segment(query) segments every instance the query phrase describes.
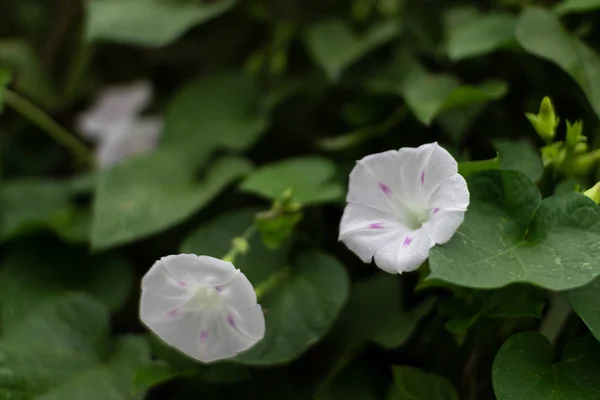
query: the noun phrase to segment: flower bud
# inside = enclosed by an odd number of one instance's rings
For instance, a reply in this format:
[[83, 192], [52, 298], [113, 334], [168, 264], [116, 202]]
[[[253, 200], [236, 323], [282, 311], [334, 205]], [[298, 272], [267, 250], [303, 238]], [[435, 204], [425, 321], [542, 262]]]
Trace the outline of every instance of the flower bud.
[[542, 100], [539, 111], [537, 115], [530, 113], [525, 114], [528, 119], [536, 131], [543, 140], [547, 142], [551, 142], [555, 135], [556, 129], [560, 120], [556, 115], [550, 98], [546, 96]]

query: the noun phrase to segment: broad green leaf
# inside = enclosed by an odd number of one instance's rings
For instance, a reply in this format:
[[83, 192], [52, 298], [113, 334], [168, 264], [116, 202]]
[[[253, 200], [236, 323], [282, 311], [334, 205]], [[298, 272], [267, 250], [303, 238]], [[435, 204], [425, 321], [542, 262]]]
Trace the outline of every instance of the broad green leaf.
[[434, 374], [409, 366], [393, 366], [394, 386], [386, 400], [458, 400], [457, 392], [450, 382], [444, 377]]
[[564, 290], [584, 285], [600, 274], [600, 209], [593, 201], [578, 193], [551, 196], [541, 201], [540, 193], [533, 183], [522, 173], [515, 171], [491, 171], [473, 175], [467, 179], [471, 196], [471, 202], [464, 221], [448, 244], [434, 247], [429, 258], [430, 274], [428, 279], [437, 279], [462, 286], [481, 288], [495, 288], [518, 282], [524, 282], [554, 290]]
[[527, 52], [556, 64], [572, 77], [579, 85], [587, 97], [593, 110], [600, 117], [600, 57], [593, 50], [567, 31], [563, 27], [555, 14], [541, 8], [534, 7], [525, 9], [519, 18], [516, 31], [516, 36], [519, 43]]
[[305, 36], [306, 45], [315, 61], [324, 69], [330, 81], [337, 81], [345, 70], [369, 52], [391, 40], [400, 33], [400, 27], [398, 23], [390, 21], [377, 23], [370, 30], [360, 37], [356, 35], [346, 21], [339, 19], [331, 19], [318, 22], [308, 29]]
[[593, 335], [600, 341], [600, 279], [596, 278], [590, 283], [582, 287], [574, 289], [568, 292], [568, 297], [571, 305], [575, 312], [578, 314], [588, 327]]
[[220, 147], [237, 150], [245, 150], [252, 146], [269, 125], [268, 117], [265, 111], [260, 107], [261, 94], [257, 85], [251, 78], [238, 72], [232, 72], [207, 76], [199, 79], [186, 86], [172, 99], [167, 109], [164, 136], [161, 142], [166, 145], [176, 145], [180, 147], [188, 147], [192, 153], [198, 149]]
[[158, 361], [147, 365], [135, 371], [132, 391], [135, 393], [152, 388], [179, 376], [182, 374], [182, 371], [177, 369], [165, 362]]
[[564, 0], [558, 3], [553, 7], [553, 11], [557, 14], [562, 16], [567, 14], [591, 12], [600, 9], [600, 0]]
[[4, 106], [3, 95], [3, 91], [5, 87], [9, 84], [12, 78], [12, 73], [9, 69], [0, 66], [0, 113], [2, 113]]
[[502, 169], [512, 170], [516, 170], [521, 172], [534, 182], [539, 180], [542, 176], [543, 172], [543, 167], [540, 152], [535, 149], [529, 142], [523, 141], [513, 141], [500, 139], [492, 141], [494, 148], [498, 151], [500, 158], [500, 164]]
[[2, 206], [0, 210], [0, 240], [6, 240], [10, 238], [48, 227], [52, 224], [53, 219], [71, 208], [70, 198], [71, 192], [66, 182], [39, 180], [21, 180], [23, 181], [4, 182], [0, 187], [0, 202]]
[[562, 361], [553, 364], [553, 349], [549, 342], [541, 334], [532, 332], [523, 332], [510, 337], [499, 350], [493, 364], [492, 374], [494, 391], [498, 400], [526, 399], [531, 400], [561, 399], [576, 400], [584, 400], [600, 398], [600, 344], [591, 338], [581, 338], [569, 344], [563, 354]]
[[430, 125], [437, 116], [448, 111], [465, 109], [501, 98], [507, 93], [508, 88], [505, 83], [497, 81], [489, 81], [476, 86], [472, 85], [463, 85], [453, 76], [446, 74], [433, 74], [426, 70], [412, 54], [403, 51], [391, 63], [381, 70], [376, 72], [375, 76], [368, 80], [366, 85], [368, 89], [376, 93], [399, 95], [404, 96], [407, 104], [419, 121], [426, 125]]
[[498, 154], [495, 158], [486, 160], [472, 161], [459, 162], [458, 167], [458, 172], [464, 177], [470, 176], [475, 173], [490, 170], [495, 170], [500, 169], [501, 160]]
[[[130, 266], [124, 259], [112, 254], [105, 254], [91, 257], [85, 249], [75, 249], [59, 242], [47, 239], [21, 241], [8, 246], [0, 266], [0, 301], [5, 307], [1, 316], [2, 325], [8, 324], [53, 297], [65, 291], [78, 291], [91, 293], [103, 301], [111, 311], [119, 311], [130, 296], [133, 282], [133, 273]], [[37, 251], [31, 252], [32, 247]]]
[[[277, 271], [278, 283], [271, 285], [268, 279], [265, 283], [271, 287], [259, 300], [266, 313], [266, 333], [264, 338], [248, 351], [237, 356], [234, 360], [242, 364], [255, 365], [271, 365], [285, 363], [296, 359], [325, 335], [333, 325], [349, 293], [349, 281], [343, 266], [334, 258], [318, 251], [309, 251], [300, 254], [293, 265]], [[259, 291], [262, 285], [255, 285]]]
[[[201, 254], [221, 258], [229, 251], [232, 239], [241, 235], [250, 226], [254, 223], [254, 218], [259, 209], [245, 209], [218, 216], [193, 232], [186, 238], [180, 247], [181, 253]], [[264, 246], [259, 235], [255, 234], [249, 241], [249, 251], [236, 257], [235, 263], [236, 267], [242, 270], [255, 287], [259, 283], [265, 280], [276, 271], [286, 265], [288, 248], [290, 246], [285, 245], [275, 250], [271, 250]]]
[[102, 249], [127, 243], [166, 229], [184, 220], [212, 200], [228, 185], [251, 169], [249, 162], [240, 158], [222, 158], [211, 164], [205, 169], [203, 178], [199, 181], [195, 181], [194, 172], [177, 152], [161, 151], [152, 154], [131, 159], [105, 172], [99, 179], [94, 207], [91, 238], [92, 246], [96, 249]]
[[450, 31], [448, 37], [447, 50], [449, 58], [453, 61], [458, 61], [463, 59], [485, 55], [509, 44], [514, 41], [516, 22], [515, 17], [509, 14], [501, 13], [489, 13], [472, 19], [468, 24], [464, 24], [457, 28]]
[[152, 0], [93, 0], [88, 3], [87, 12], [88, 16], [87, 27], [87, 38], [96, 41], [110, 41], [136, 45], [156, 47], [167, 45], [173, 42], [194, 26], [214, 18], [228, 10], [235, 4], [235, 0], [221, 0], [204, 4], [200, 2], [186, 1]]
[[334, 178], [337, 169], [333, 162], [325, 158], [314, 156], [309, 157], [290, 159], [262, 166], [251, 173], [241, 185], [241, 190], [272, 200], [280, 198], [286, 190], [291, 189], [293, 199], [303, 204], [315, 204], [340, 200], [343, 196], [343, 188]]
[[370, 340], [385, 348], [397, 348], [403, 345], [410, 337], [416, 328], [418, 323], [431, 309], [433, 305], [433, 301], [426, 301], [411, 310], [406, 310], [402, 303], [402, 295], [398, 281], [395, 276], [382, 273], [377, 274], [353, 285], [349, 300], [341, 315], [333, 335], [338, 341], [343, 342], [349, 341], [353, 342]]

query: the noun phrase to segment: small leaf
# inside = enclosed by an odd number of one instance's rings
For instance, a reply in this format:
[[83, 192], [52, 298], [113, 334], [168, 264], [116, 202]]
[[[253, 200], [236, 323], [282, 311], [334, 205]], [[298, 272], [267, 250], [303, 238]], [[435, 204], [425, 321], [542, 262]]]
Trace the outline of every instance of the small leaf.
[[493, 364], [492, 374], [494, 391], [498, 400], [526, 399], [543, 399], [558, 398], [578, 400], [600, 398], [600, 344], [590, 338], [581, 338], [569, 344], [563, 354], [562, 361], [552, 364], [553, 356], [553, 350], [549, 342], [540, 333], [524, 332], [510, 337], [499, 350]]
[[562, 2], [558, 3], [553, 7], [553, 11], [558, 15], [563, 16], [568, 14], [579, 13], [585, 13], [592, 12], [596, 10], [600, 9], [600, 0], [563, 0]]
[[179, 2], [163, 0], [93, 0], [88, 3], [88, 10], [87, 37], [91, 40], [104, 40], [128, 44], [155, 47], [164, 46], [173, 42], [194, 26], [214, 18], [230, 9], [235, 4], [235, 0], [221, 0], [205, 4], [194, 2]]
[[588, 327], [592, 334], [600, 341], [600, 309], [597, 304], [600, 304], [600, 279], [596, 278], [590, 283], [582, 287], [574, 289], [568, 292], [568, 298], [575, 312], [578, 314]]
[[549, 11], [536, 7], [531, 7], [524, 10], [519, 18], [516, 30], [516, 36], [519, 43], [527, 52], [556, 64], [572, 77], [579, 85], [587, 97], [596, 114], [600, 117], [600, 57], [590, 48], [567, 31], [561, 24], [556, 15]]
[[429, 260], [431, 273], [427, 279], [438, 279], [458, 285], [479, 288], [495, 288], [518, 282], [525, 282], [553, 290], [564, 290], [584, 285], [600, 274], [600, 207], [579, 192], [552, 196], [541, 201], [541, 195], [533, 183], [522, 173], [515, 171], [490, 171], [473, 175], [467, 179], [471, 196], [471, 202], [464, 221], [448, 244], [433, 247]]
[[473, 18], [468, 24], [464, 24], [449, 32], [447, 47], [448, 56], [453, 61], [458, 61], [469, 58], [485, 55], [498, 49], [506, 46], [514, 41], [516, 22], [515, 17], [509, 14], [501, 13], [490, 13]]
[[91, 238], [92, 248], [103, 249], [124, 244], [164, 230], [184, 220], [214, 198], [228, 185], [251, 169], [249, 162], [240, 158], [223, 158], [213, 163], [208, 167], [202, 180], [198, 182], [194, 182], [193, 172], [177, 152], [164, 151], [128, 160], [105, 172], [99, 180], [94, 207]]
[[184, 87], [169, 103], [166, 115], [165, 128], [162, 144], [182, 148], [189, 148], [191, 155], [199, 149], [219, 147], [237, 150], [245, 150], [252, 146], [269, 125], [268, 117], [265, 111], [260, 108], [261, 94], [257, 85], [250, 77], [237, 72], [233, 72], [203, 77]]
[[523, 141], [513, 141], [500, 139], [492, 141], [494, 148], [498, 151], [500, 158], [500, 164], [503, 169], [520, 171], [533, 181], [537, 181], [542, 177], [543, 171], [543, 167], [540, 152], [535, 149], [529, 142]]
[[393, 388], [386, 400], [458, 400], [458, 396], [455, 389], [447, 379], [441, 376], [434, 374], [409, 366], [393, 366], [394, 384]]
[[278, 248], [286, 238], [290, 236], [296, 226], [301, 220], [303, 216], [301, 212], [296, 212], [294, 213], [281, 214], [266, 218], [258, 218], [256, 221], [256, 227], [261, 232], [263, 243], [268, 247], [272, 249]]
[[135, 371], [133, 383], [133, 392], [136, 393], [153, 388], [178, 376], [183, 372], [166, 363], [162, 362], [154, 362]]
[[346, 69], [369, 52], [392, 39], [400, 33], [400, 26], [394, 22], [382, 22], [373, 26], [364, 36], [358, 37], [344, 20], [338, 19], [330, 19], [317, 23], [309, 28], [305, 37], [306, 44], [313, 58], [326, 72], [331, 81], [337, 81], [342, 73]]
[[301, 158], [290, 159], [262, 166], [254, 171], [241, 185], [241, 190], [273, 200], [280, 198], [287, 190], [291, 189], [293, 199], [303, 204], [316, 204], [335, 201], [343, 198], [343, 190], [341, 185], [333, 180], [336, 170], [335, 164], [328, 159], [314, 156]]

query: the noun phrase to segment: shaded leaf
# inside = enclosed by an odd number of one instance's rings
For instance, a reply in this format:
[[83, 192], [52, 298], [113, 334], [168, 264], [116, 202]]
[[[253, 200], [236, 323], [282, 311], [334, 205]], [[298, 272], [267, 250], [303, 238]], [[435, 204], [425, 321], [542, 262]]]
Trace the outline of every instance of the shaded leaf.
[[88, 3], [87, 12], [88, 16], [87, 31], [87, 37], [91, 40], [104, 40], [129, 44], [157, 47], [166, 45], [176, 40], [192, 27], [212, 19], [228, 10], [235, 4], [235, 0], [220, 0], [205, 4], [197, 2], [180, 2], [164, 0], [93, 0]]
[[447, 49], [449, 58], [454, 61], [464, 60], [463, 59], [485, 55], [509, 44], [514, 41], [516, 22], [516, 18], [510, 14], [500, 13], [488, 13], [471, 19], [468, 24], [464, 24], [450, 31], [448, 36]]
[[542, 177], [543, 171], [543, 165], [539, 151], [534, 148], [532, 144], [526, 141], [514, 141], [498, 139], [493, 141], [493, 145], [500, 155], [500, 164], [503, 169], [520, 171], [533, 181], [537, 181]]
[[585, 13], [594, 11], [600, 9], [600, 0], [564, 0], [554, 5], [553, 10], [555, 13], [562, 16], [563, 15], [577, 13]]
[[490, 170], [495, 170], [500, 169], [500, 157], [497, 155], [495, 158], [486, 160], [472, 161], [459, 162], [458, 167], [458, 171], [464, 178], [475, 173]]
[[504, 400], [522, 398], [533, 399], [543, 399], [560, 398], [572, 400], [583, 400], [600, 398], [600, 344], [590, 338], [579, 339], [569, 344], [563, 354], [562, 361], [552, 364], [553, 358], [553, 349], [549, 342], [540, 333], [527, 332], [514, 335], [505, 342], [498, 352], [494, 361], [492, 372], [494, 391], [499, 400]]
[[458, 400], [458, 396], [455, 389], [447, 379], [441, 376], [434, 374], [409, 366], [393, 366], [394, 386], [387, 400]]
[[600, 341], [600, 279], [596, 278], [590, 283], [582, 287], [574, 289], [568, 292], [568, 298], [573, 309], [581, 318], [588, 327], [593, 335]]

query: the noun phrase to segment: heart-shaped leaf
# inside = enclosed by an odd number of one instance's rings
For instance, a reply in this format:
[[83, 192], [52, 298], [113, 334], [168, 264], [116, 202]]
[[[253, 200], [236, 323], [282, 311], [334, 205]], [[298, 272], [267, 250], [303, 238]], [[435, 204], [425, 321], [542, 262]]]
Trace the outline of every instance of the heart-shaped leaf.
[[541, 201], [541, 195], [533, 183], [521, 173], [516, 171], [491, 171], [473, 175], [468, 178], [471, 201], [465, 220], [451, 240], [445, 245], [437, 246], [432, 249], [429, 261], [431, 273], [427, 279], [437, 279], [463, 286], [479, 288], [494, 288], [517, 282], [524, 282], [555, 290], [564, 290], [584, 285], [600, 274], [600, 208], [588, 198], [578, 193], [571, 193], [549, 197]]
[[525, 9], [519, 18], [516, 30], [516, 36], [519, 43], [526, 51], [556, 64], [571, 76], [579, 85], [587, 97], [596, 114], [600, 117], [600, 56], [578, 39], [565, 30], [555, 14], [542, 8], [533, 7]]
[[554, 399], [584, 400], [600, 398], [600, 344], [590, 338], [579, 339], [569, 344], [563, 354], [562, 361], [552, 364], [553, 356], [553, 351], [552, 347], [545, 337], [538, 333], [524, 332], [513, 336], [506, 341], [498, 352], [494, 361], [492, 373], [494, 391], [498, 400], [531, 399], [531, 400]]
[[315, 204], [340, 200], [343, 196], [343, 190], [341, 185], [333, 180], [336, 170], [335, 164], [330, 160], [319, 157], [307, 157], [287, 160], [265, 165], [253, 171], [241, 185], [243, 191], [256, 194], [271, 200], [280, 198], [286, 190], [291, 189], [293, 199], [304, 204]]
[[387, 400], [458, 400], [458, 396], [455, 389], [447, 379], [441, 376], [434, 374], [409, 366], [393, 366], [394, 386]]
[[215, 2], [207, 3], [160, 0], [93, 0], [88, 3], [88, 10], [87, 37], [91, 40], [110, 41], [137, 45], [158, 47], [166, 45], [176, 40], [192, 27], [196, 25], [209, 20], [227, 11], [235, 4], [235, 0], [219, 0]]
[[534, 182], [540, 179], [543, 173], [543, 167], [540, 152], [533, 147], [531, 143], [524, 141], [513, 141], [500, 139], [493, 141], [493, 145], [500, 155], [500, 164], [503, 169], [510, 169], [519, 171], [523, 173]]
[[92, 246], [97, 249], [103, 249], [133, 241], [168, 228], [184, 220], [210, 201], [233, 181], [251, 169], [249, 162], [240, 158], [223, 158], [211, 164], [207, 169], [202, 180], [196, 183], [193, 175], [194, 171], [177, 151], [160, 151], [155, 153], [128, 160], [105, 172], [99, 179], [94, 207], [91, 238]]

